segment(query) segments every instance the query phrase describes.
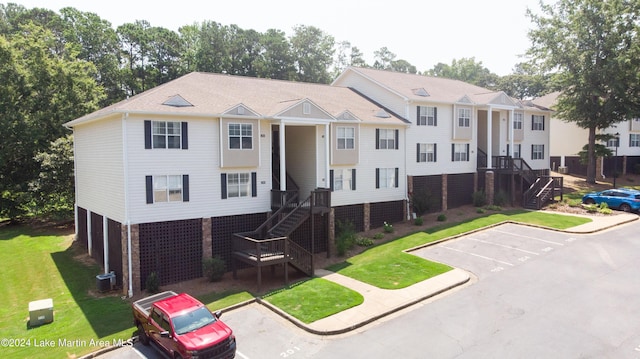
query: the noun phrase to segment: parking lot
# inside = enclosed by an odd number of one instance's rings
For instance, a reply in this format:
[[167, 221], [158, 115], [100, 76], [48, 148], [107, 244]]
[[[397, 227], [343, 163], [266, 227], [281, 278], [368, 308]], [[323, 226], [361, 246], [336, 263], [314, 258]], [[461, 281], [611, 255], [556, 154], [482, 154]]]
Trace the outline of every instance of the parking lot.
[[560, 232], [555, 232], [538, 228], [514, 224], [504, 224], [460, 237], [456, 239], [421, 249], [412, 253], [421, 257], [434, 261], [443, 263], [469, 271], [481, 278], [522, 265], [558, 250], [568, 247], [580, 237]]

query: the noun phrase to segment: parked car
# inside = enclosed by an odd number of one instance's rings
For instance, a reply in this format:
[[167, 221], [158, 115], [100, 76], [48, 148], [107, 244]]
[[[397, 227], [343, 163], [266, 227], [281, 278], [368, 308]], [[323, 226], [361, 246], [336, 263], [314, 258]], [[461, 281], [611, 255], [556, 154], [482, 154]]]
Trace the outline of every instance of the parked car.
[[583, 196], [582, 201], [585, 204], [599, 204], [603, 202], [607, 204], [611, 208], [621, 210], [627, 212], [636, 212], [640, 211], [640, 191], [626, 188], [619, 188], [617, 189], [613, 189], [597, 192], [589, 193]]
[[223, 359], [230, 359], [235, 357], [236, 349], [236, 340], [231, 329], [220, 320], [220, 312], [213, 313], [202, 303], [185, 293], [177, 294], [169, 290], [137, 301], [133, 303], [133, 310], [134, 322], [138, 329], [139, 340], [145, 345], [154, 344], [172, 358], [177, 359], [200, 358]]

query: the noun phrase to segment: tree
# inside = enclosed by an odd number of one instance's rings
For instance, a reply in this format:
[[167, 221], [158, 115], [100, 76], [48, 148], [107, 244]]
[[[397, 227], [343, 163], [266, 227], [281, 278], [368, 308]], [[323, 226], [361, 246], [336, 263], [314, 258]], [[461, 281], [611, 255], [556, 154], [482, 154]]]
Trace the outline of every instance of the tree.
[[302, 82], [321, 83], [330, 83], [331, 77], [329, 70], [333, 62], [334, 46], [335, 42], [334, 38], [316, 27], [302, 25], [294, 27], [294, 34], [290, 39], [291, 46], [297, 73], [297, 80]]
[[373, 68], [384, 70], [391, 70], [392, 64], [396, 57], [396, 54], [392, 52], [386, 47], [383, 47], [378, 50], [374, 51], [374, 61]]
[[547, 71], [557, 73], [562, 92], [557, 101], [556, 116], [564, 121], [576, 123], [579, 127], [588, 129], [588, 148], [587, 183], [595, 183], [596, 171], [595, 145], [597, 131], [609, 127], [614, 124], [640, 115], [640, 34], [638, 22], [640, 17], [640, 2], [633, 0], [559, 0], [555, 5], [541, 4], [542, 14], [535, 14], [529, 9], [526, 14], [536, 26], [528, 34], [533, 43], [527, 53], [533, 63]]
[[450, 65], [439, 63], [435, 65], [433, 69], [427, 71], [427, 74], [431, 76], [442, 77], [459, 80], [479, 86], [487, 88], [494, 88], [497, 81], [498, 76], [482, 65], [482, 62], [476, 62], [475, 57], [470, 58], [463, 58], [458, 60], [454, 59]]
[[151, 27], [150, 22], [137, 20], [135, 23], [129, 23], [121, 25], [117, 29], [117, 33], [120, 40], [121, 48], [121, 55], [123, 62], [123, 86], [128, 96], [132, 96], [142, 92], [149, 88], [147, 83], [148, 73], [147, 75], [148, 67], [151, 36], [149, 30]]
[[285, 80], [291, 80], [295, 78], [295, 68], [293, 62], [293, 56], [290, 44], [287, 39], [283, 31], [274, 29], [268, 29], [265, 33], [261, 35], [260, 41], [262, 48], [262, 55], [255, 61], [256, 73], [258, 77]]
[[40, 172], [40, 165], [34, 158], [37, 153], [45, 151], [51, 142], [67, 133], [61, 124], [96, 110], [103, 93], [94, 80], [96, 70], [92, 64], [84, 61], [77, 60], [77, 55], [71, 48], [66, 52], [59, 53], [60, 45], [52, 32], [31, 23], [27, 25], [21, 25], [20, 30], [8, 38], [0, 34], [0, 84], [0, 128], [2, 128], [2, 141], [0, 141], [0, 217], [16, 218], [28, 213], [35, 199], [28, 186], [37, 178]]
[[496, 90], [503, 91], [510, 96], [521, 100], [528, 99], [532, 99], [541, 96], [554, 90], [553, 79], [551, 75], [540, 74], [527, 63], [520, 63], [515, 66], [513, 73], [508, 75], [497, 78], [496, 83], [492, 89]]

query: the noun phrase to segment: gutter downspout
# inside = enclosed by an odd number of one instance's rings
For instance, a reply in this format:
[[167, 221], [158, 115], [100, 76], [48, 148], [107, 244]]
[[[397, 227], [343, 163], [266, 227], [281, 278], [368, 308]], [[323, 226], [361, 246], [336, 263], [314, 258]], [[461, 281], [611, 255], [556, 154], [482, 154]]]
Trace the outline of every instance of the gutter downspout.
[[126, 129], [128, 113], [124, 113], [122, 118], [123, 158], [124, 186], [125, 217], [125, 221], [127, 228], [127, 258], [128, 266], [127, 264], [128, 272], [128, 290], [127, 294], [130, 299], [133, 295], [132, 270], [132, 256], [131, 249], [132, 251], [131, 234], [131, 224], [129, 210], [129, 201], [128, 168], [127, 138], [127, 133]]

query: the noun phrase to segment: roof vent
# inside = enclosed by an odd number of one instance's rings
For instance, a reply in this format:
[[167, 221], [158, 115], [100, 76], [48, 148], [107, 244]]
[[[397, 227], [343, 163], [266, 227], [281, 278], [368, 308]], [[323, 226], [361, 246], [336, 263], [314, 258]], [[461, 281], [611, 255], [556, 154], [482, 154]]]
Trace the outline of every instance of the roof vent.
[[163, 103], [163, 105], [175, 107], [193, 107], [193, 105], [183, 98], [183, 97], [179, 95], [175, 95], [173, 96]]
[[392, 116], [383, 109], [379, 109], [375, 115], [376, 117], [383, 118], [389, 118]]
[[428, 92], [423, 88], [412, 89], [414, 95], [424, 97], [428, 97], [430, 96]]

